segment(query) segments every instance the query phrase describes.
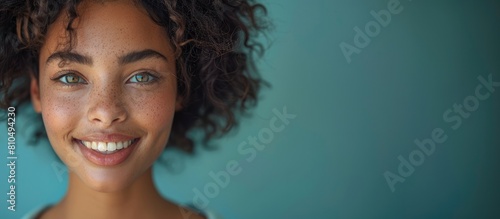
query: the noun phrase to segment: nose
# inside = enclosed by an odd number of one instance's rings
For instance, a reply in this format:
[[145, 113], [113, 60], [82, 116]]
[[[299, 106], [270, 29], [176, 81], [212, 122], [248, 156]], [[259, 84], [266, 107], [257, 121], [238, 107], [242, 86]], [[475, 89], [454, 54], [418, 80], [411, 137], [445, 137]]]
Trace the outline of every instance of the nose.
[[97, 125], [101, 128], [107, 128], [115, 124], [121, 123], [126, 120], [127, 116], [127, 112], [126, 107], [123, 101], [123, 93], [119, 86], [114, 86], [106, 85], [108, 86], [93, 87], [91, 93], [89, 97], [89, 101], [87, 117], [90, 122]]

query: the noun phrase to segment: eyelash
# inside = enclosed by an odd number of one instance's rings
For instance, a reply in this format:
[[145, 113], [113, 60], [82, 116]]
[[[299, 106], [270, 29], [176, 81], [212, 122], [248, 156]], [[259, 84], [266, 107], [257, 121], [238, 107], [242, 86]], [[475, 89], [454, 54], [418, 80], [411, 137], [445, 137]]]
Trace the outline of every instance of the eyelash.
[[[159, 77], [150, 72], [146, 71], [141, 71], [133, 75], [127, 81], [127, 83], [135, 83], [141, 85], [145, 85], [150, 84], [156, 82], [159, 78]], [[144, 75], [150, 78], [149, 79], [149, 80], [145, 82], [129, 82], [135, 77], [139, 75]]]
[[[63, 85], [68, 86], [76, 86], [80, 84], [87, 84], [87, 82], [80, 76], [76, 73], [72, 72], [65, 72], [59, 76], [55, 77], [57, 78], [51, 79], [53, 80], [63, 84]], [[74, 83], [66, 82], [69, 81], [65, 78], [68, 76], [73, 76], [77, 78], [78, 80], [78, 82]], [[62, 80], [65, 79], [65, 81]]]
[[[150, 84], [156, 82], [159, 78], [159, 77], [148, 71], [141, 71], [131, 76], [127, 81], [127, 83], [132, 83], [136, 84], [141, 85], [141, 86]], [[66, 72], [61, 75], [56, 77], [57, 78], [51, 79], [53, 80], [63, 84], [66, 86], [76, 86], [80, 84], [88, 84], [83, 77], [78, 75], [77, 73], [71, 72]], [[144, 75], [149, 78], [148, 79], [148, 80], [144, 82], [140, 82], [136, 80], [138, 82], [130, 82], [132, 79], [140, 75]], [[78, 82], [74, 82], [74, 83], [70, 82], [65, 78], [68, 76], [73, 76], [78, 78]]]

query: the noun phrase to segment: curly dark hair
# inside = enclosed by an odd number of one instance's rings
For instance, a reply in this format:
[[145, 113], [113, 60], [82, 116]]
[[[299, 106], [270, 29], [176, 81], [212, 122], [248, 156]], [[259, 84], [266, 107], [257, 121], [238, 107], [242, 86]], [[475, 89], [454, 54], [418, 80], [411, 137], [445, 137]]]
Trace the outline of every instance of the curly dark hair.
[[[264, 48], [256, 39], [268, 27], [266, 7], [249, 0], [133, 0], [138, 5], [145, 9], [153, 21], [166, 29], [176, 57], [177, 83], [179, 94], [182, 98], [182, 109], [175, 114], [169, 144], [189, 153], [193, 151], [193, 139], [187, 134], [194, 129], [204, 130], [204, 143], [215, 137], [219, 137], [231, 130], [237, 123], [236, 114], [245, 112], [256, 104], [259, 89], [266, 84], [259, 76], [254, 65], [254, 56], [263, 54]], [[68, 18], [66, 29], [70, 37], [68, 48], [72, 47], [71, 36], [75, 34], [71, 24], [78, 15], [77, 10], [80, 0], [3, 0], [0, 7], [0, 108], [5, 109], [10, 106], [18, 106], [30, 100], [29, 86], [30, 76], [38, 77], [38, 58], [48, 27], [64, 12]]]

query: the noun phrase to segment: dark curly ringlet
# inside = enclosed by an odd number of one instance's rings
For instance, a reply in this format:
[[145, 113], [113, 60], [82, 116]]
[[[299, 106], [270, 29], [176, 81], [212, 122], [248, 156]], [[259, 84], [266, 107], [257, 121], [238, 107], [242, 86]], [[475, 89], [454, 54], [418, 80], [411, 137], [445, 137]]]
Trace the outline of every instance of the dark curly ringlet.
[[[176, 57], [177, 81], [179, 95], [182, 99], [182, 109], [175, 114], [169, 144], [188, 152], [193, 152], [193, 139], [188, 135], [192, 130], [201, 129], [204, 133], [203, 143], [206, 143], [215, 137], [220, 137], [237, 124], [236, 114], [245, 112], [256, 104], [260, 87], [266, 84], [259, 76], [254, 65], [254, 55], [262, 55], [264, 48], [257, 40], [258, 35], [267, 29], [266, 10], [264, 6], [248, 0], [135, 0], [136, 5], [143, 7], [148, 13], [152, 20], [166, 29]], [[48, 28], [62, 12], [69, 18], [66, 28], [70, 40], [67, 46], [68, 51], [73, 44], [72, 39], [74, 35], [73, 22], [78, 16], [77, 10], [80, 0], [3, 0], [0, 5], [0, 108], [5, 109], [10, 106], [19, 106], [30, 99], [29, 86], [30, 76], [38, 77], [38, 64], [39, 52]]]

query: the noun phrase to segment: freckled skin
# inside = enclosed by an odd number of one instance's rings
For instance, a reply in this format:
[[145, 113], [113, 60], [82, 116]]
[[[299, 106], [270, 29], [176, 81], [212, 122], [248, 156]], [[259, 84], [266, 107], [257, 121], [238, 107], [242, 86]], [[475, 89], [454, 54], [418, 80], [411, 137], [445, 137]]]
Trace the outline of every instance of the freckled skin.
[[[51, 145], [58, 155], [70, 170], [68, 192], [61, 202], [43, 214], [41, 218], [155, 218], [164, 217], [182, 218], [178, 207], [160, 196], [152, 181], [151, 166], [163, 150], [168, 140], [175, 111], [180, 109], [177, 94], [175, 71], [175, 59], [165, 31], [149, 18], [146, 11], [127, 1], [114, 1], [104, 3], [82, 2], [78, 9], [81, 16], [75, 20], [76, 44], [71, 50], [92, 58], [92, 66], [71, 62], [61, 66], [59, 61], [46, 63], [47, 58], [53, 53], [62, 49], [61, 42], [65, 42], [65, 17], [61, 16], [49, 27], [45, 43], [41, 50], [39, 60], [40, 73], [37, 81], [33, 79], [31, 90], [35, 110], [41, 113]], [[122, 164], [104, 167], [96, 165], [85, 159], [73, 141], [76, 138], [103, 131], [127, 134], [141, 139], [134, 152]], [[167, 57], [168, 61], [158, 58], [151, 58], [128, 64], [119, 64], [118, 57], [133, 51], [140, 51], [146, 49], [152, 49]], [[68, 87], [56, 79], [59, 74], [70, 69], [87, 82]], [[144, 85], [130, 82], [130, 77], [146, 69], [159, 76], [157, 81]], [[189, 218], [201, 218], [194, 214]]]

